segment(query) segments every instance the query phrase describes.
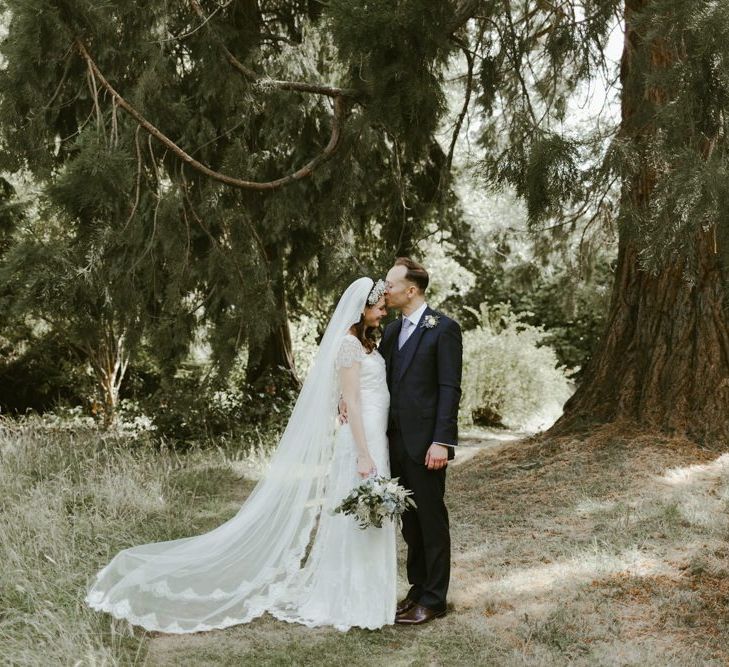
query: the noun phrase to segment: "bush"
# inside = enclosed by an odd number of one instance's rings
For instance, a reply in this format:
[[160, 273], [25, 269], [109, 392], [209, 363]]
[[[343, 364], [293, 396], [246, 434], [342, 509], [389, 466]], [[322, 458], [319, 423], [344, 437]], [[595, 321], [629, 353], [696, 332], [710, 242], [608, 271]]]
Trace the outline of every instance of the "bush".
[[542, 341], [554, 349], [560, 364], [570, 369], [570, 375], [576, 382], [580, 381], [604, 329], [611, 296], [611, 288], [614, 278], [612, 253], [607, 249], [593, 258], [588, 266], [573, 266], [557, 256], [543, 262], [533, 257], [531, 252], [519, 250], [519, 242], [494, 236], [487, 245], [484, 240], [483, 256], [463, 261], [475, 278], [473, 283], [458, 282], [468, 287], [466, 294], [450, 294], [441, 307], [455, 316], [466, 330], [478, 325], [480, 319], [479, 306], [484, 300], [491, 308], [502, 302], [508, 304], [513, 312], [524, 314], [523, 322], [544, 327], [545, 337]]
[[[233, 370], [225, 377], [210, 371], [207, 366], [190, 363], [181, 366], [174, 376], [166, 377], [155, 368], [142, 360], [139, 366], [132, 367], [124, 383], [110, 434], [135, 438], [145, 437], [149, 442], [170, 444], [186, 449], [194, 444], [209, 445], [238, 442], [243, 449], [252, 443], [265, 447], [275, 444], [287, 422], [298, 392], [289, 377], [270, 376], [264, 379], [259, 389], [245, 384], [245, 365]], [[93, 384], [86, 383], [84, 396], [62, 397], [38, 410], [37, 423], [51, 431], [68, 432], [84, 429], [91, 431], [102, 429], [103, 414], [96, 410], [96, 402], [87, 397], [93, 394]], [[29, 416], [37, 412], [27, 407], [25, 413]], [[0, 401], [0, 417], [5, 406]]]
[[248, 386], [238, 374], [231, 374], [224, 382], [218, 378], [201, 378], [198, 371], [182, 371], [171, 380], [163, 381], [159, 389], [150, 396], [138, 399], [139, 417], [134, 415], [138, 422], [144, 414], [151, 420], [151, 427], [157, 435], [179, 443], [203, 442], [220, 439], [260, 442], [264, 438], [266, 442], [276, 440], [287, 422], [298, 392], [288, 384], [272, 380], [259, 389]]
[[532, 430], [546, 426], [557, 417], [565, 400], [569, 397], [571, 389], [569, 380], [563, 367], [558, 367], [558, 359], [553, 349], [543, 344], [546, 335], [542, 327], [533, 326], [523, 321], [527, 314], [514, 315], [506, 304], [500, 304], [489, 310], [482, 304], [480, 326], [464, 333], [463, 416], [466, 422], [483, 425], [498, 425]]
[[602, 262], [595, 267], [590, 280], [578, 280], [567, 270], [560, 270], [548, 277], [540, 277], [531, 288], [513, 292], [509, 301], [516, 312], [524, 311], [526, 323], [544, 326], [545, 334], [544, 343], [553, 348], [561, 364], [575, 371], [572, 377], [577, 381], [581, 380], [584, 370], [592, 355], [604, 328], [610, 300], [610, 287], [613, 275], [607, 262]]
[[62, 337], [50, 333], [38, 338], [32, 338], [26, 342], [13, 338], [0, 337], [0, 412], [7, 414], [23, 414], [29, 411], [44, 412], [62, 404], [76, 404], [84, 402], [86, 397], [94, 391], [94, 383]]

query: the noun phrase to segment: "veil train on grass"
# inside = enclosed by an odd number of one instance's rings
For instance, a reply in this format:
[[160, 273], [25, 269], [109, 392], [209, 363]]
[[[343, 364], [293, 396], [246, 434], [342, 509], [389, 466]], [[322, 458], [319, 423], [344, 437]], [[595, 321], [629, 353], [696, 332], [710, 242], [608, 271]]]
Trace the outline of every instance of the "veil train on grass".
[[328, 325], [309, 373], [298, 397], [290, 419], [264, 476], [233, 518], [211, 531], [194, 537], [135, 546], [121, 551], [97, 575], [86, 596], [86, 601], [91, 607], [150, 630], [171, 633], [187, 633], [222, 628], [249, 621], [263, 613], [286, 587], [299, 568], [320, 511], [334, 439], [338, 393], [335, 360], [341, 339], [359, 319], [374, 282], [365, 277], [355, 281], [345, 290]]

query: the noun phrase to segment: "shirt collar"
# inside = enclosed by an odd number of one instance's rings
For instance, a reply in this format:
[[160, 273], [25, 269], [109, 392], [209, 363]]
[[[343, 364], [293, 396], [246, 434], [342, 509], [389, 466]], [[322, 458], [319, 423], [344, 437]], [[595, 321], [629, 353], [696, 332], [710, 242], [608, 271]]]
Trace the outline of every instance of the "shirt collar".
[[414, 325], [417, 326], [423, 314], [427, 308], [427, 303], [423, 303], [419, 308], [408, 316], [404, 317], [407, 319]]

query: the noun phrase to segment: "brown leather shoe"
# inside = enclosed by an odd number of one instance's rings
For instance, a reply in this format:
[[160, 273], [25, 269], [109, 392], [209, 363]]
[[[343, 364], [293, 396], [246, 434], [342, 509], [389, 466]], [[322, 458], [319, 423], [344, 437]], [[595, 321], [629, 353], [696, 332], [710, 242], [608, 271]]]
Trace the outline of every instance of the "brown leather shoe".
[[416, 602], [408, 597], [405, 597], [402, 601], [398, 602], [396, 609], [396, 615], [398, 616], [410, 610], [416, 603]]
[[446, 610], [437, 611], [416, 603], [407, 611], [400, 615], [396, 616], [395, 623], [409, 625], [414, 625], [426, 623], [436, 618], [440, 618], [446, 614]]

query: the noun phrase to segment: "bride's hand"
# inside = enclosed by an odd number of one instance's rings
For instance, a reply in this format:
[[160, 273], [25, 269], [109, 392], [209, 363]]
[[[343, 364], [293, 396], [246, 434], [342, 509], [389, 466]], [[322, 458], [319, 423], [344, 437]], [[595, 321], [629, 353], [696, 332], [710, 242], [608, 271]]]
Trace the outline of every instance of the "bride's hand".
[[374, 462], [370, 456], [368, 455], [361, 457], [357, 457], [357, 472], [361, 477], [366, 478], [371, 475], [376, 475], [376, 467]]

